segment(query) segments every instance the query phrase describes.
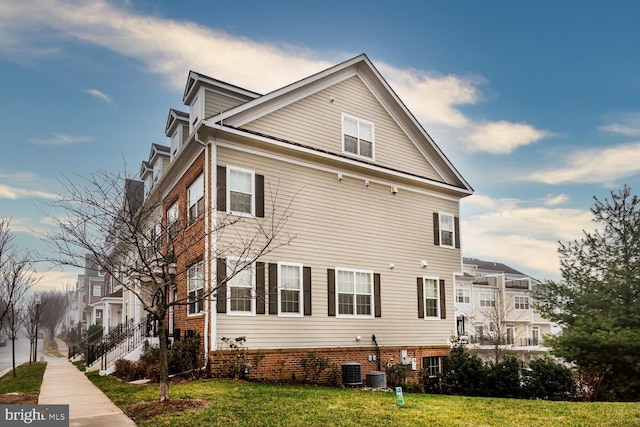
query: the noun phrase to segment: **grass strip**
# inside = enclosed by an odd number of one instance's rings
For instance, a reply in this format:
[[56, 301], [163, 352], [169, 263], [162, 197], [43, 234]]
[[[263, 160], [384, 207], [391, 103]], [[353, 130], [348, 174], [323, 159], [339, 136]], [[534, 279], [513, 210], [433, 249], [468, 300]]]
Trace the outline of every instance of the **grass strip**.
[[[209, 405], [196, 411], [167, 413], [139, 422], [139, 426], [169, 426], [173, 427], [201, 425], [214, 426], [319, 426], [469, 426], [635, 426], [640, 425], [640, 403], [601, 403], [559, 402], [415, 394], [405, 394], [405, 405], [398, 407], [394, 393], [388, 392], [293, 385], [275, 385], [222, 380], [200, 380], [170, 385], [171, 399], [204, 399]], [[120, 407], [139, 402], [156, 400], [158, 396], [158, 384], [138, 385], [123, 383], [112, 377], [101, 377], [90, 373], [90, 379]]]

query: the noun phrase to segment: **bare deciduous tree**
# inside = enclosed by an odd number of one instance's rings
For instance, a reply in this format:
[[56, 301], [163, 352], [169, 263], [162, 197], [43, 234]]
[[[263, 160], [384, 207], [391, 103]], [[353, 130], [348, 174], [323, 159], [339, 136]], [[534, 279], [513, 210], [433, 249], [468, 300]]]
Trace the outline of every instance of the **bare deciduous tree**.
[[[77, 177], [77, 183], [65, 177], [65, 194], [61, 195], [52, 206], [63, 214], [49, 216], [60, 229], [47, 237], [60, 257], [56, 263], [83, 268], [86, 253], [93, 255], [108, 280], [134, 294], [148, 315], [157, 321], [160, 353], [160, 402], [169, 399], [167, 351], [168, 333], [166, 326], [167, 316], [171, 307], [182, 305], [210, 303], [212, 297], [227, 298], [216, 291], [240, 272], [250, 267], [259, 259], [277, 248], [290, 243], [293, 237], [284, 232], [291, 201], [285, 204], [277, 204], [277, 188], [270, 192], [271, 200], [260, 217], [231, 216], [222, 214], [212, 215], [212, 207], [206, 207], [203, 198], [187, 212], [180, 211], [180, 215], [168, 214], [169, 206], [156, 190], [144, 199], [140, 181], [129, 180], [121, 174], [99, 172], [87, 177]], [[196, 279], [202, 283], [202, 289], [182, 297], [175, 298], [176, 283], [186, 283], [189, 268], [197, 261], [203, 261], [203, 268]], [[239, 260], [229, 266], [224, 273], [213, 274], [217, 259], [232, 257]], [[208, 259], [202, 259], [204, 247], [208, 247]], [[216, 245], [209, 244], [215, 239]]]
[[69, 285], [65, 285], [64, 289], [45, 291], [38, 293], [40, 305], [39, 318], [43, 327], [47, 330], [51, 341], [55, 339], [56, 332], [63, 321], [66, 315], [70, 302], [70, 298]]
[[34, 262], [30, 253], [26, 251], [19, 252], [13, 243], [14, 235], [11, 231], [11, 219], [0, 218], [0, 323], [4, 328], [11, 341], [12, 349], [12, 358], [13, 376], [16, 377], [15, 364], [15, 339], [20, 328], [19, 315], [21, 304], [28, 290], [38, 282], [34, 269]]

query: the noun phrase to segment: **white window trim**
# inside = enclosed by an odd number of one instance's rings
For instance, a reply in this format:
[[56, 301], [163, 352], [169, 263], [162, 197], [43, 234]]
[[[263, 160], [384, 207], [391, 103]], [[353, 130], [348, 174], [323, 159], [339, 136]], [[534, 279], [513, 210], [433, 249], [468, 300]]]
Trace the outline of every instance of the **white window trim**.
[[[424, 314], [424, 319], [429, 321], [436, 320], [440, 320], [440, 286], [439, 277], [427, 276], [423, 276], [423, 290], [424, 308], [423, 306]], [[427, 306], [426, 301], [427, 297], [426, 286], [426, 280], [431, 280], [435, 281], [436, 287], [436, 316], [427, 316]]]
[[[375, 126], [373, 122], [366, 120], [344, 113], [342, 113], [341, 118], [341, 139], [342, 153], [347, 155], [352, 156], [359, 158], [368, 160], [375, 161]], [[372, 156], [370, 157], [364, 156], [359, 154], [360, 148], [358, 142], [358, 152], [357, 154], [345, 150], [344, 135], [345, 135], [344, 120], [345, 118], [349, 118], [358, 121], [358, 125], [361, 122], [366, 124], [371, 125], [372, 133], [372, 142], [371, 140], [372, 148]], [[358, 141], [360, 141], [359, 134], [358, 136]]]
[[[256, 198], [255, 177], [255, 171], [243, 168], [227, 165], [226, 170], [226, 199], [227, 213], [233, 215], [245, 217], [255, 217]], [[251, 185], [252, 185], [250, 213], [233, 211], [231, 209], [231, 172], [233, 170], [244, 173], [249, 173], [251, 176]]]
[[[348, 268], [336, 267], [335, 270], [335, 308], [336, 318], [352, 318], [371, 319], [375, 318], [375, 297], [374, 274], [373, 270], [352, 269]], [[361, 315], [357, 314], [356, 299], [357, 294], [354, 281], [354, 314], [341, 314], [339, 307], [339, 296], [340, 294], [338, 286], [338, 271], [350, 272], [354, 273], [354, 279], [355, 277], [355, 273], [360, 273], [369, 274], [371, 278], [371, 300], [370, 302], [371, 314], [367, 315]]]
[[[438, 212], [438, 218], [439, 224], [438, 228], [440, 235], [439, 237], [440, 247], [449, 248], [455, 248], [456, 237], [455, 232], [455, 215], [447, 212]], [[443, 243], [443, 231], [450, 231], [452, 234], [451, 245], [447, 245]], [[447, 216], [451, 218], [451, 230], [445, 229], [443, 227], [443, 216]]]
[[204, 299], [196, 303], [200, 310], [194, 313], [189, 313], [189, 304], [188, 300], [190, 291], [189, 288], [189, 275], [190, 275], [189, 271], [193, 268], [200, 266], [201, 273], [202, 277], [201, 287], [195, 289], [196, 295], [198, 289], [202, 289], [204, 295], [204, 266], [202, 261], [194, 264], [190, 266], [187, 270], [187, 317], [198, 317], [204, 315]]
[[[189, 186], [187, 190], [187, 215], [188, 223], [191, 224], [195, 222], [203, 215], [204, 211], [204, 177], [201, 173]], [[196, 205], [197, 206], [199, 198], [195, 200], [195, 203], [191, 203], [191, 196], [192, 188], [195, 188], [198, 183], [202, 186], [201, 189], [203, 201], [203, 207], [202, 212], [198, 211], [196, 216], [193, 218], [191, 218], [190, 214], [192, 206]]]
[[[100, 285], [92, 285], [92, 296], [95, 297], [102, 296], [102, 291]], [[96, 293], [97, 290], [97, 295]]]
[[[529, 311], [531, 307], [529, 296], [525, 296], [518, 295], [514, 296], [514, 309], [521, 311]], [[526, 299], [526, 302], [527, 308], [521, 308], [517, 306], [524, 304], [522, 303], [524, 302], [519, 302], [517, 301], [522, 299]]]
[[[481, 292], [479, 296], [479, 306], [482, 308], [495, 308], [496, 304], [496, 294], [492, 292]], [[483, 305], [483, 299], [487, 301], [493, 301], [494, 305]], [[485, 297], [487, 296], [492, 296], [489, 298]], [[482, 297], [485, 296], [484, 298]]]
[[[467, 288], [462, 288], [458, 287], [455, 291], [455, 304], [471, 305], [471, 291]], [[458, 299], [458, 292], [462, 292], [463, 301], [465, 298], [468, 299], [468, 302], [460, 302]]]
[[[303, 263], [278, 262], [278, 293], [277, 297], [278, 307], [278, 316], [283, 317], [304, 317], [304, 294]], [[281, 309], [282, 306], [281, 301], [282, 279], [283, 275], [281, 269], [282, 266], [294, 267], [299, 269], [300, 284], [299, 293], [299, 310], [297, 313], [291, 312], [282, 312]]]
[[[228, 281], [226, 285], [227, 296], [226, 303], [226, 314], [233, 316], [256, 316], [256, 264], [254, 263], [247, 267], [251, 273], [251, 311], [231, 311], [231, 286]], [[227, 257], [227, 271], [233, 271], [235, 265], [247, 261], [239, 258]]]

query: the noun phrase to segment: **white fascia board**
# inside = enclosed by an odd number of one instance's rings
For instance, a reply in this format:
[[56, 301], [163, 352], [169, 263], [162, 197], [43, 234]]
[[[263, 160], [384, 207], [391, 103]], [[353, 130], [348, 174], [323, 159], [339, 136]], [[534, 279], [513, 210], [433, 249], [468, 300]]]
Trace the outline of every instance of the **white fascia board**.
[[399, 171], [390, 170], [379, 166], [363, 163], [353, 159], [337, 156], [335, 154], [327, 153], [272, 139], [251, 133], [246, 132], [240, 129], [232, 128], [217, 124], [212, 124], [211, 128], [241, 137], [246, 137], [279, 147], [284, 148], [328, 160], [336, 161], [345, 165], [358, 167], [412, 181], [433, 186], [462, 194], [462, 197], [473, 194], [473, 190], [454, 186], [409, 174]]

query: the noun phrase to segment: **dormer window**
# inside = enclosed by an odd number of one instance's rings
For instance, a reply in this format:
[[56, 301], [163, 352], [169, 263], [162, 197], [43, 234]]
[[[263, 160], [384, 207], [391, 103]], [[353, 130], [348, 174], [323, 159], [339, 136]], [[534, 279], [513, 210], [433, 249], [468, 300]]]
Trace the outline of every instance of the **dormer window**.
[[162, 161], [161, 159], [157, 159], [153, 166], [153, 181], [155, 184], [159, 180], [162, 173]]
[[177, 155], [177, 154], [181, 147], [182, 143], [182, 125], [178, 125], [175, 131], [171, 137], [170, 160], [173, 161]]
[[189, 122], [190, 130], [189, 128], [191, 134], [194, 131], [198, 123], [202, 116], [202, 96], [196, 96], [193, 101], [190, 107]]
[[374, 159], [374, 127], [373, 123], [344, 114], [343, 113], [342, 118], [343, 148], [343, 152], [369, 159]]

